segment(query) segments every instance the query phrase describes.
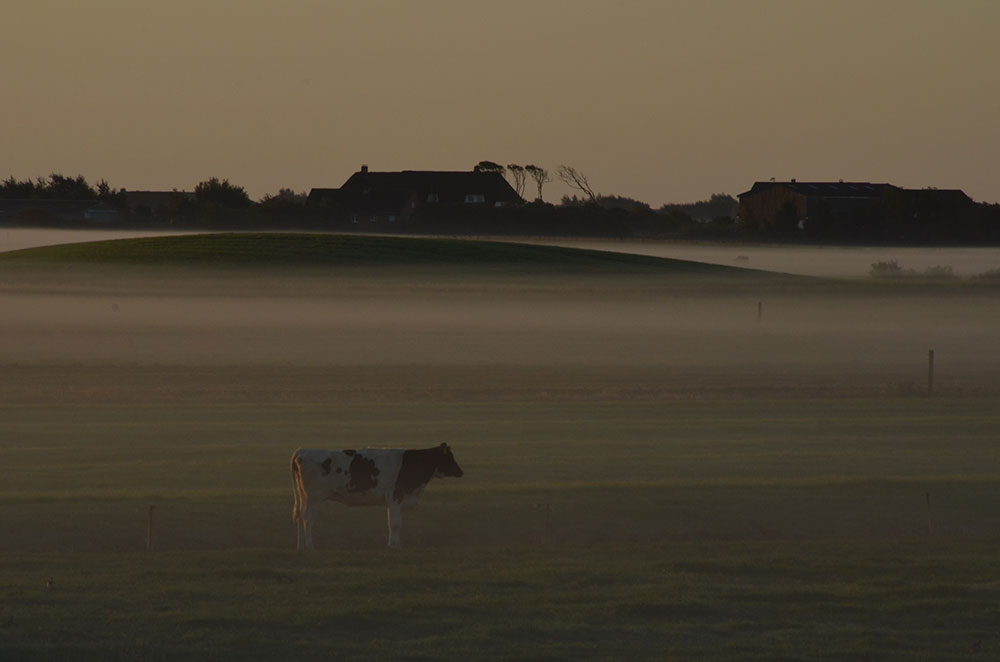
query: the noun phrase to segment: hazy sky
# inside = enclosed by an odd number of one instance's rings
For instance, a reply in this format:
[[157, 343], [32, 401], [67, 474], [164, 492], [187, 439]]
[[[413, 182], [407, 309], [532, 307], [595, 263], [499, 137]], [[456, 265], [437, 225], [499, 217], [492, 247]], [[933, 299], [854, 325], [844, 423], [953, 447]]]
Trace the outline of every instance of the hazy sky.
[[[223, 1], [6, 0], [0, 44], [0, 177], [32, 178], [55, 171], [131, 189], [189, 189], [214, 175], [245, 187], [254, 199], [280, 189], [338, 186], [364, 162], [374, 170], [469, 169], [480, 159], [555, 167], [562, 162], [584, 171], [598, 192], [637, 198], [653, 204], [692, 201], [719, 192], [738, 194], [760, 179], [887, 181], [908, 187], [962, 188], [977, 200], [1000, 202], [1000, 2], [993, 0], [684, 1], [506, 0]], [[556, 181], [545, 188], [546, 199], [556, 201], [569, 190]]]

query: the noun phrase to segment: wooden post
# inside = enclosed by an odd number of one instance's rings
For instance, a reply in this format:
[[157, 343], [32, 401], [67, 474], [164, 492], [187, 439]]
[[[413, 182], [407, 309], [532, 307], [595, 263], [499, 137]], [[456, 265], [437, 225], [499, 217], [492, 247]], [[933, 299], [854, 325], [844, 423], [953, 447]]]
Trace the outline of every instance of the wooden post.
[[153, 514], [155, 507], [154, 505], [150, 505], [148, 511], [147, 537], [146, 538], [146, 551], [150, 553], [153, 549]]
[[927, 530], [928, 536], [932, 536], [933, 532], [931, 510], [931, 504], [929, 492], [925, 492], [926, 501], [927, 507]]
[[928, 355], [928, 395], [933, 395], [934, 369], [934, 350], [930, 349]]

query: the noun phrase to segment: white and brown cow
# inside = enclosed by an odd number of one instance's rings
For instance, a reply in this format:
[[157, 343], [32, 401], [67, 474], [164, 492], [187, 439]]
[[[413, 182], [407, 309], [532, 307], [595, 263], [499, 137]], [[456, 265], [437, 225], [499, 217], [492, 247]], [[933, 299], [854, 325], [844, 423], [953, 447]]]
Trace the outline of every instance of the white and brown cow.
[[293, 520], [297, 526], [297, 549], [312, 549], [312, 530], [318, 504], [327, 499], [340, 502], [350, 506], [385, 506], [388, 512], [389, 546], [399, 545], [402, 511], [415, 506], [429, 481], [435, 477], [460, 477], [464, 474], [446, 443], [439, 446], [421, 450], [371, 448], [337, 451], [314, 449], [297, 449], [291, 457], [291, 472], [294, 495]]

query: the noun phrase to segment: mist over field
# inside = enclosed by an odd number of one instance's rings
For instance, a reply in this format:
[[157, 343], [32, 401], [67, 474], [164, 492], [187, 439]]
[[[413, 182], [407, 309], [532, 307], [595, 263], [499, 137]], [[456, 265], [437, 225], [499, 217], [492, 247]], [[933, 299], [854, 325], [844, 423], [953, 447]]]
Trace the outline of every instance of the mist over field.
[[613, 251], [697, 261], [804, 275], [833, 278], [869, 278], [872, 265], [878, 262], [896, 261], [901, 267], [921, 272], [932, 267], [950, 267], [956, 276], [974, 276], [1000, 268], [1000, 247], [911, 247], [874, 246], [860, 247], [828, 246], [784, 246], [745, 244], [707, 244], [628, 240], [614, 241], [587, 239], [552, 240], [545, 244]]
[[129, 237], [158, 236], [168, 235], [177, 233], [158, 231], [145, 232], [139, 230], [131, 231], [91, 229], [80, 230], [23, 228], [5, 228], [0, 230], [0, 252], [43, 246], [93, 241], [101, 241]]
[[[114, 247], [63, 253], [76, 259], [0, 260], [0, 522], [12, 535], [0, 536], [0, 585], [10, 588], [0, 606], [0, 656], [42, 660], [93, 652], [91, 659], [218, 659], [219, 655], [262, 660], [333, 652], [368, 660], [419, 654], [429, 659], [467, 659], [471, 645], [482, 659], [522, 659], [544, 649], [552, 659], [732, 659], [790, 657], [941, 659], [971, 647], [999, 651], [995, 543], [1000, 534], [997, 432], [1000, 427], [1000, 315], [994, 283], [982, 280], [888, 282], [799, 278], [670, 262], [624, 262], [589, 253], [550, 253], [458, 242], [362, 239], [326, 244], [363, 264], [345, 267], [318, 259], [306, 269], [264, 259], [292, 245], [316, 246], [321, 238], [224, 235], [189, 244], [231, 257], [258, 250], [243, 262], [189, 265], [175, 244], [129, 244], [129, 259], [114, 263]], [[386, 553], [385, 509], [321, 505], [314, 554], [295, 553], [287, 459], [295, 447], [342, 449], [372, 446], [428, 448], [448, 442], [466, 475], [432, 481], [417, 508], [404, 516], [401, 548]], [[341, 629], [332, 635], [303, 614], [303, 596]], [[455, 259], [450, 265], [426, 265], [418, 252]], [[515, 256], [485, 266], [462, 256]], [[928, 350], [935, 351], [933, 395], [928, 394]]]
[[62, 291], [34, 282], [8, 288], [0, 299], [0, 361], [11, 364], [249, 366], [357, 366], [374, 365], [635, 368], [669, 381], [681, 371], [720, 374], [729, 369], [733, 382], [744, 382], [742, 370], [755, 370], [759, 386], [768, 386], [768, 375], [798, 374], [812, 387], [830, 379], [859, 388], [922, 378], [928, 349], [937, 351], [941, 384], [977, 383], [1000, 364], [994, 345], [1000, 325], [1000, 311], [989, 296], [959, 292], [820, 291], [816, 292], [759, 291], [727, 292], [723, 287], [701, 292], [652, 281], [584, 285], [555, 284], [539, 290], [517, 279], [493, 279], [480, 287], [450, 278], [423, 285], [399, 280], [270, 277], [267, 286], [253, 280], [226, 282], [175, 274], [151, 284], [152, 295], [131, 283], [105, 284], [91, 291], [85, 271], [75, 273]]

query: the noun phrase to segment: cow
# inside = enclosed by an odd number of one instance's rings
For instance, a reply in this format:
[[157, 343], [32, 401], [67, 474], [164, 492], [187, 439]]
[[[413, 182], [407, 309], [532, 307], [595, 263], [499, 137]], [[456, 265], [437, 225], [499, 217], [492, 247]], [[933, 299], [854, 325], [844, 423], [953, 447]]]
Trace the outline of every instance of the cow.
[[419, 450], [376, 448], [366, 448], [359, 450], [342, 450], [298, 449], [292, 454], [290, 466], [294, 497], [292, 519], [297, 525], [297, 550], [313, 548], [312, 531], [318, 504], [324, 500], [333, 500], [349, 506], [383, 506], [387, 507], [389, 535], [388, 546], [393, 547], [399, 544], [403, 510], [415, 506], [428, 483], [433, 477], [461, 477], [463, 473], [447, 444], [443, 443], [436, 447]]

